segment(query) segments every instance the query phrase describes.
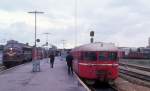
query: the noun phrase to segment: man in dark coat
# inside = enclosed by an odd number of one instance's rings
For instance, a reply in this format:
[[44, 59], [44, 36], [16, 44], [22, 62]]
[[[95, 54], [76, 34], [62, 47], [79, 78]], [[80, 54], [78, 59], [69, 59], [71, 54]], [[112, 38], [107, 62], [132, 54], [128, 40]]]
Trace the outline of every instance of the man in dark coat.
[[68, 74], [70, 74], [70, 71], [73, 75], [73, 69], [72, 65], [73, 57], [68, 51], [68, 55], [66, 56], [66, 60], [68, 68]]
[[50, 60], [50, 64], [51, 68], [53, 68], [55, 57], [54, 53], [51, 53], [49, 56]]

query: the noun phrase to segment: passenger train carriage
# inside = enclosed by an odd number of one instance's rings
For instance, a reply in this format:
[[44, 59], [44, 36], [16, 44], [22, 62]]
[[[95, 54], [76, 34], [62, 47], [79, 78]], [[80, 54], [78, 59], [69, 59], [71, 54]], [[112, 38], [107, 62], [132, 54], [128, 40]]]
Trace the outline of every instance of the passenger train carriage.
[[75, 72], [89, 84], [94, 84], [95, 82], [101, 80], [99, 81], [111, 82], [115, 80], [118, 76], [118, 50], [116, 46], [115, 48], [115, 45], [111, 43], [105, 43], [99, 42], [97, 43], [93, 43], [84, 45], [74, 48], [71, 52], [74, 58], [73, 64], [73, 68]]

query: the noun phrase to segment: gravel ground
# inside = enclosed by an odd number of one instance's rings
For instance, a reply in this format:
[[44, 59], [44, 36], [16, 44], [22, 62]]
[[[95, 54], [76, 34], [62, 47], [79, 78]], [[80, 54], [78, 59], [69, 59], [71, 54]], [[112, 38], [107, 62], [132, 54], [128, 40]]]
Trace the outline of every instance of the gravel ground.
[[150, 88], [142, 86], [135, 84], [129, 82], [121, 78], [118, 78], [115, 82], [116, 86], [117, 84], [118, 91], [150, 91]]

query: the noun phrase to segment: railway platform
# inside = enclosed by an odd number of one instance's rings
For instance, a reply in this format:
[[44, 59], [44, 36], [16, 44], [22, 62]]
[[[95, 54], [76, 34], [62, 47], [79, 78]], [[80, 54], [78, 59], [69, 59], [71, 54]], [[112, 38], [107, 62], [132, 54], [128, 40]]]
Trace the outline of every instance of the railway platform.
[[32, 63], [28, 63], [23, 65], [18, 66], [9, 70], [5, 71], [0, 74], [0, 91], [87, 91], [80, 85], [79, 85], [78, 81], [74, 75], [68, 75], [67, 71], [67, 67], [65, 61], [62, 61], [57, 57], [54, 64], [54, 68], [50, 68], [50, 64], [48, 63], [48, 59], [44, 59], [40, 61], [41, 69], [41, 71], [39, 72], [32, 72]]

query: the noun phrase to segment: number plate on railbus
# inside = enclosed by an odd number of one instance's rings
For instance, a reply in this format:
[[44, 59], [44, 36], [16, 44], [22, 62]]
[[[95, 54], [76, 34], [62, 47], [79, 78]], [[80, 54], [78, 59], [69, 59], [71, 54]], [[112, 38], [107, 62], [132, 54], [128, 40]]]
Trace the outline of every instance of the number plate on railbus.
[[106, 71], [101, 71], [103, 70], [99, 71], [96, 71], [96, 74], [99, 75], [105, 75], [106, 73]]

